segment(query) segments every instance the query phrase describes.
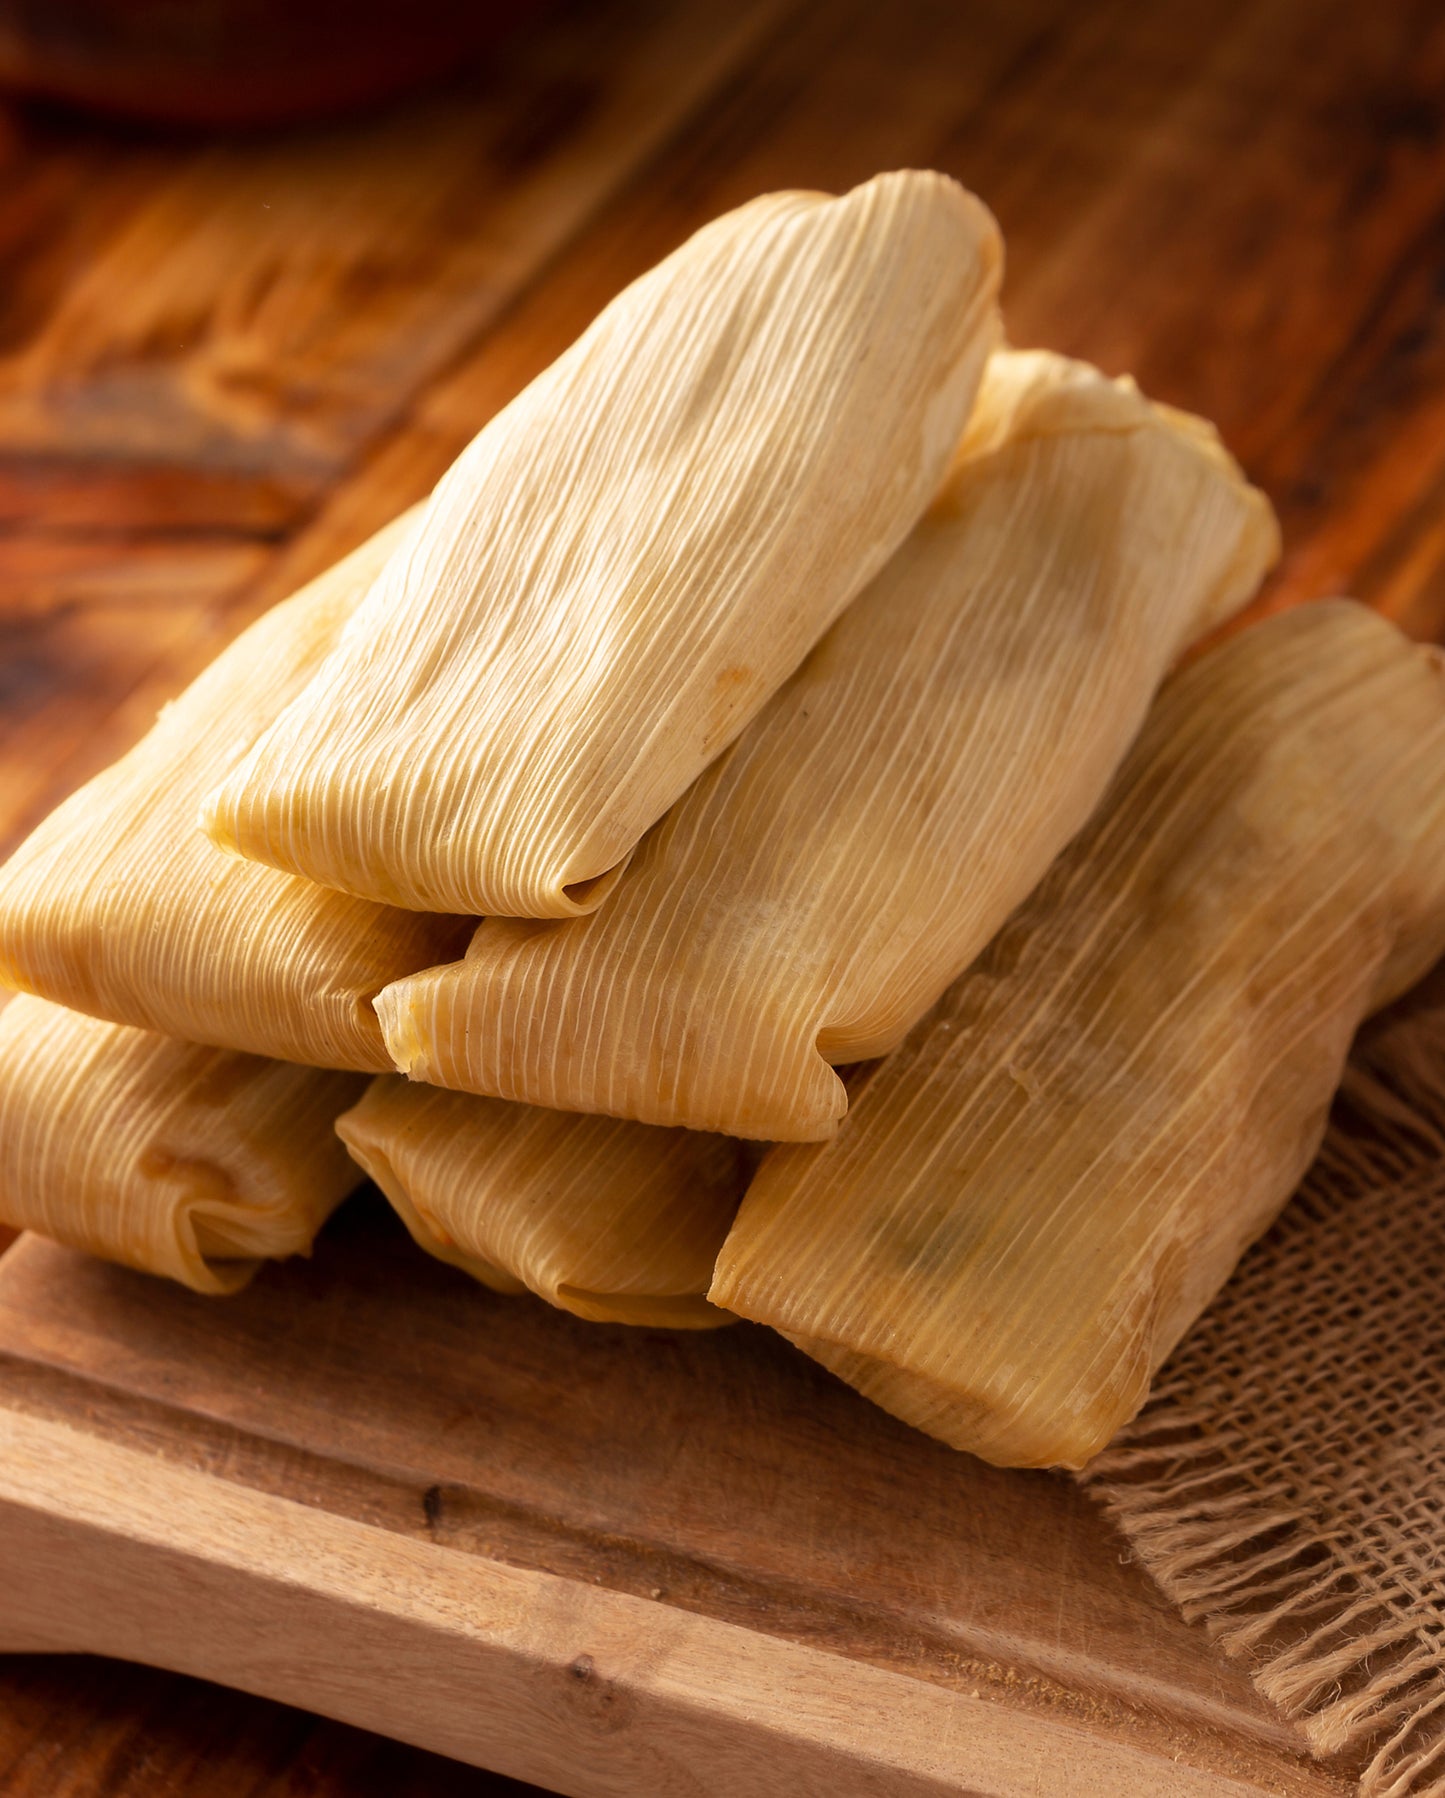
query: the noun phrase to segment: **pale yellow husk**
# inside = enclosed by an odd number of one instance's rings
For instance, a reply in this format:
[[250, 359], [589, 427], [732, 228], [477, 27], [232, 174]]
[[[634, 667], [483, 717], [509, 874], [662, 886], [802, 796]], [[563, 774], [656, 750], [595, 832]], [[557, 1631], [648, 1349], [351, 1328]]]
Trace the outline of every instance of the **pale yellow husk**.
[[976, 955], [1095, 808], [1175, 654], [1246, 600], [1277, 550], [1273, 516], [1203, 423], [1153, 406], [1133, 387], [1059, 356], [1004, 351], [991, 359], [973, 422], [947, 484], [910, 539], [761, 716], [646, 840], [617, 890], [597, 914], [544, 929], [500, 919], [482, 923], [463, 962], [396, 982], [377, 1001], [388, 1045], [400, 1069], [429, 1082], [542, 1104], [770, 1140], [824, 1139], [834, 1132], [847, 1100], [832, 1066], [886, 1053]]
[[467, 922], [377, 906], [217, 852], [196, 823], [200, 800], [310, 678], [371, 583], [416, 520], [407, 514], [249, 628], [161, 716], [144, 740], [51, 813], [0, 871], [0, 982], [109, 1020], [196, 1041], [294, 1061], [374, 1071], [390, 1067], [370, 1001], [387, 981], [460, 952], [472, 927]]
[[616, 299], [570, 350], [485, 428], [437, 487], [418, 537], [389, 567], [324, 670], [209, 802], [206, 827], [230, 850], [366, 897], [421, 909], [526, 917], [575, 916], [599, 904], [642, 834], [738, 733], [905, 536], [943, 477], [994, 340], [1001, 246], [991, 215], [946, 176], [909, 171], [879, 177], [840, 199], [802, 193], [769, 194], [712, 223]]
[[355, 1159], [380, 1186], [420, 1246], [501, 1293], [531, 1292], [585, 1319], [692, 1329], [710, 1328], [733, 1320], [704, 1298], [716, 1255], [741, 1198], [753, 1161], [742, 1144], [717, 1137], [540, 1109], [413, 1085], [393, 1076], [379, 1078], [335, 1127]]
[[159, 1035], [100, 1021], [29, 996], [19, 996], [0, 1011], [0, 1223], [42, 1234], [110, 1261], [175, 1280], [202, 1294], [229, 1294], [245, 1284], [264, 1260], [307, 1253], [322, 1222], [362, 1177], [334, 1135], [333, 1121], [365, 1088], [363, 1076], [293, 1066], [244, 1054], [184, 1044]]
[[1081, 1466], [1140, 1408], [1155, 1369], [1285, 1201], [1315, 1153], [1352, 1034], [1362, 1017], [1418, 979], [1445, 948], [1445, 664], [1366, 609], [1342, 602], [1285, 613], [1208, 652], [1166, 686], [1104, 809], [976, 965], [863, 1086], [839, 1138], [826, 1146], [777, 1149], [765, 1159], [718, 1261], [713, 1300], [780, 1330], [892, 1412], [957, 1446], [1004, 1464]]

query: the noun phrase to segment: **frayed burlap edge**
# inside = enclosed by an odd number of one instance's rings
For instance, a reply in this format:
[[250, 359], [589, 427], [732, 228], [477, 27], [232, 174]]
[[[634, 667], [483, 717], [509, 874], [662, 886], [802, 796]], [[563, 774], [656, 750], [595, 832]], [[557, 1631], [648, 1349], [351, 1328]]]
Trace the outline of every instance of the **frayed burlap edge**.
[[1180, 1609], [1246, 1665], [1261, 1693], [1301, 1724], [1317, 1756], [1347, 1755], [1361, 1771], [1361, 1798], [1445, 1798], [1445, 977], [1370, 1028], [1358, 1044], [1320, 1156], [1298, 1196], [1165, 1368], [1146, 1409], [1080, 1477], [1120, 1526], [1138, 1557]]

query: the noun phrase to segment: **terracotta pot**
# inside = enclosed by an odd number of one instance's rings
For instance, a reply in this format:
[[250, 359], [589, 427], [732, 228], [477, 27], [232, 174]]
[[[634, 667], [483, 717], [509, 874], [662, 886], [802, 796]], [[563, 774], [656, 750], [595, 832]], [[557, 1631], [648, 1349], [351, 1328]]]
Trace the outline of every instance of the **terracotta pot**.
[[343, 110], [388, 97], [444, 73], [500, 36], [536, 0], [0, 0], [0, 87], [120, 115], [187, 125], [270, 124]]

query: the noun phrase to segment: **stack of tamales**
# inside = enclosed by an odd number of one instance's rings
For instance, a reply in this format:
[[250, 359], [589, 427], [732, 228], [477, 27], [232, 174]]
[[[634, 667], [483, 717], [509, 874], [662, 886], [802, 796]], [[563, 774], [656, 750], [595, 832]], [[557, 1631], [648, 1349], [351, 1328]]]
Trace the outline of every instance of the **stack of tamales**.
[[1445, 669], [1361, 606], [1335, 600], [1220, 634], [1256, 592], [1278, 548], [1272, 514], [1206, 424], [1065, 357], [1004, 347], [997, 306], [1003, 253], [987, 210], [939, 174], [885, 174], [845, 196], [769, 194], [714, 222], [620, 295], [568, 352], [480, 432], [425, 502], [245, 631], [121, 760], [67, 800], [0, 869], [0, 981], [23, 994], [0, 1012], [0, 1219], [211, 1293], [237, 1289], [264, 1259], [305, 1252], [333, 1206], [370, 1174], [423, 1248], [502, 1294], [532, 1293], [585, 1319], [697, 1329], [744, 1316], [767, 1323], [887, 1409], [955, 1445], [1008, 1464], [1082, 1464], [1142, 1404], [1155, 1369], [1286, 1199], [1314, 1152], [1354, 1028], [1445, 953]]

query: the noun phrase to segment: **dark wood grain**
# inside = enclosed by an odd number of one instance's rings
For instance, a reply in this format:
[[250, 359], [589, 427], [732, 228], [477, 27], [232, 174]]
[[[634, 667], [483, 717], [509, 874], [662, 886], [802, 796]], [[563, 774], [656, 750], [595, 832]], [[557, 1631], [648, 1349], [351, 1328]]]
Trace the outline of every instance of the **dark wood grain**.
[[[515, 37], [496, 64], [427, 99], [346, 126], [247, 141], [159, 139], [16, 109], [0, 114], [0, 837], [6, 843], [145, 728], [154, 709], [254, 613], [424, 490], [461, 446], [628, 279], [715, 211], [767, 186], [842, 186], [880, 167], [912, 161], [951, 169], [989, 198], [1008, 234], [1010, 330], [1138, 374], [1151, 393], [1211, 413], [1281, 509], [1287, 554], [1266, 603], [1353, 590], [1423, 637], [1445, 630], [1445, 12], [1428, 0], [1184, 0], [1165, 8], [1039, 0], [691, 0], [576, 0]], [[469, 1791], [485, 1779], [193, 1682], [94, 1664], [25, 1662], [0, 1668], [0, 1785], [23, 1794]], [[527, 1448], [548, 1480], [559, 1531], [539, 1545], [517, 1512], [516, 1465], [481, 1486], [454, 1460], [398, 1468], [394, 1444], [359, 1454], [374, 1502], [404, 1527], [462, 1531], [534, 1558], [586, 1535], [585, 1499], [545, 1434]], [[727, 1607], [739, 1564], [700, 1550], [696, 1419], [669, 1412], [671, 1533], [616, 1553], [614, 1578], [655, 1579], [661, 1554], [679, 1601]], [[801, 1632], [865, 1628], [875, 1653], [906, 1572], [883, 1546], [871, 1567], [855, 1534], [818, 1576], [828, 1602], [806, 1612], [775, 1583], [770, 1598]], [[1133, 1591], [1163, 1669], [1191, 1638], [1155, 1602], [1090, 1568], [1083, 1584], [1103, 1605], [1097, 1639], [1084, 1612], [1060, 1614], [1059, 1645], [1125, 1653], [1120, 1591]], [[948, 1520], [963, 1556], [1015, 1556], [1007, 1497], [985, 1479], [975, 1511]], [[951, 1616], [926, 1651], [986, 1679], [987, 1631], [1009, 1626], [1000, 1614]], [[115, 1380], [116, 1428], [143, 1429], [169, 1404], [160, 1360]], [[1040, 1562], [1045, 1578], [1098, 1549], [1093, 1520], [1063, 1497]], [[1248, 1696], [1221, 1670], [1206, 1731]], [[224, 1422], [265, 1477], [255, 1417]], [[1068, 1703], [1068, 1667], [1038, 1667], [1050, 1703]], [[796, 1485], [790, 1492], [817, 1541], [830, 1529]], [[392, 1399], [415, 1369], [382, 1370]], [[436, 1419], [441, 1444], [476, 1426]], [[735, 1336], [699, 1353], [746, 1357]]]
[[676, 136], [664, 163], [623, 190], [525, 297], [337, 484], [316, 522], [295, 540], [286, 578], [327, 562], [397, 496], [419, 497], [488, 415], [549, 362], [613, 292], [716, 211], [769, 186], [842, 186], [880, 167], [918, 162], [945, 168], [977, 188], [997, 210], [1010, 248], [1004, 312], [1016, 342], [1050, 344], [1138, 377], [1158, 397], [1211, 415], [1281, 509], [1286, 555], [1265, 599], [1275, 605], [1347, 590], [1387, 610], [1423, 638], [1445, 632], [1438, 493], [1445, 465], [1445, 13], [1403, 0], [1364, 10], [1345, 0], [1192, 0], [1158, 11], [1126, 5], [1072, 8], [1041, 0], [978, 11], [916, 1], [887, 9], [859, 0], [805, 2], [716, 101]]
[[9, 1798], [156, 1798], [159, 1793], [207, 1798], [350, 1798], [365, 1792], [381, 1798], [526, 1798], [537, 1789], [282, 1706], [175, 1675], [88, 1657], [17, 1656], [6, 1659], [0, 1684], [0, 1790]]
[[[545, 31], [519, 33], [481, 75], [354, 127], [167, 146], [18, 113], [0, 117], [0, 170], [18, 196], [0, 207], [0, 641], [0, 848], [142, 732], [159, 705], [276, 593], [262, 576], [332, 488], [538, 275], [594, 213], [747, 58], [771, 26], [781, 0], [625, 0], [588, 4], [553, 7]], [[395, 492], [360, 529], [366, 534], [415, 495]]]

